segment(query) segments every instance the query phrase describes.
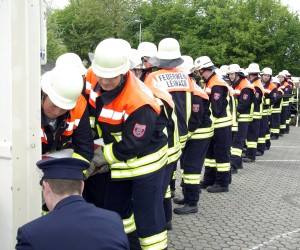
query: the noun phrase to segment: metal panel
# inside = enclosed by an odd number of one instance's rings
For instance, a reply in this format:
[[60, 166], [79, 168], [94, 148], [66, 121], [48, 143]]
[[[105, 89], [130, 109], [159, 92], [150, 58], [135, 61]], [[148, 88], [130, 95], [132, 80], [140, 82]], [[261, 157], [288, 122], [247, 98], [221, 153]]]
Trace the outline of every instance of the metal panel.
[[1, 31], [0, 48], [0, 68], [1, 72], [0, 99], [1, 126], [0, 131], [0, 166], [1, 170], [0, 181], [0, 232], [1, 238], [0, 249], [13, 249], [15, 244], [15, 240], [17, 228], [27, 222], [39, 216], [41, 208], [41, 193], [38, 183], [38, 175], [35, 164], [41, 157], [40, 128], [40, 87], [39, 83], [40, 77], [40, 0], [29, 0], [25, 1], [13, 0], [5, 0], [0, 2], [0, 27]]

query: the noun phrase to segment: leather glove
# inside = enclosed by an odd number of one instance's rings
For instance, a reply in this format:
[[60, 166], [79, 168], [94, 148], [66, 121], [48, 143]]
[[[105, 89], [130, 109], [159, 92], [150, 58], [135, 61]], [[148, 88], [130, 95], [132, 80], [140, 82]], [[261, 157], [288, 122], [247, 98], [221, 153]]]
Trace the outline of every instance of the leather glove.
[[103, 173], [108, 172], [109, 168], [109, 165], [107, 161], [105, 160], [101, 146], [94, 151], [94, 156], [91, 162], [90, 166], [87, 170], [85, 174], [85, 179], [89, 178], [89, 177], [99, 173]]

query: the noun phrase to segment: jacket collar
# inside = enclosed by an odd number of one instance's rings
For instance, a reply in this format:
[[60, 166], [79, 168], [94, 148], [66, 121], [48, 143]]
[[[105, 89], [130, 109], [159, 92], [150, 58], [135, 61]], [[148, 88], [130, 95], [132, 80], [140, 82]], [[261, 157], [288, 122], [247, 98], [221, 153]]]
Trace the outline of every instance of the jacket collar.
[[72, 195], [70, 196], [65, 198], [58, 202], [54, 208], [54, 210], [57, 210], [61, 208], [66, 205], [70, 204], [71, 203], [80, 201], [84, 202], [84, 200], [82, 196], [78, 195]]

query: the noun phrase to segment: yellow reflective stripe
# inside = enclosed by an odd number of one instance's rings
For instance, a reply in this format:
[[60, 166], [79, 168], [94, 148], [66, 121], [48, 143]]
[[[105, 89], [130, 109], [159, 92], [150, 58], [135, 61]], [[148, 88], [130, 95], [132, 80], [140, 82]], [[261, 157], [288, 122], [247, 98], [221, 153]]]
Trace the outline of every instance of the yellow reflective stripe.
[[232, 132], [237, 132], [238, 131], [238, 127], [236, 126], [232, 126]]
[[85, 158], [79, 154], [74, 152], [72, 155], [73, 158], [75, 158], [86, 161], [86, 162], [90, 163], [90, 161], [89, 161]]
[[168, 187], [166, 191], [165, 197], [163, 198], [171, 198], [171, 192], [170, 185], [168, 185]]
[[121, 220], [123, 221], [124, 229], [125, 233], [128, 234], [136, 230], [136, 227], [134, 218], [134, 214], [132, 214], [129, 218]]
[[286, 124], [282, 124], [284, 125], [280, 125], [280, 129], [285, 129], [286, 128]]
[[262, 113], [263, 116], [269, 115], [270, 111], [269, 109], [264, 109]]
[[281, 113], [281, 109], [280, 108], [276, 109], [278, 108], [274, 109], [272, 109], [271, 112], [272, 114]]
[[230, 171], [230, 163], [228, 162], [226, 163], [217, 163], [216, 166], [218, 172], [225, 172]]
[[282, 106], [289, 106], [289, 101], [283, 101], [282, 104]]
[[115, 139], [118, 143], [119, 142], [122, 140], [122, 132], [119, 132], [115, 133], [111, 133], [111, 134]]
[[280, 129], [276, 129], [272, 128], [270, 129], [271, 133], [276, 133], [277, 135], [280, 131]]
[[252, 122], [253, 120], [253, 116], [247, 118], [239, 117], [238, 118], [238, 122]]
[[99, 138], [102, 138], [102, 130], [98, 124], [97, 123], [96, 128]]
[[51, 211], [48, 211], [42, 210], [41, 215], [42, 216], [46, 215]]
[[172, 180], [176, 180], [177, 173], [175, 172], [177, 171], [173, 171]]
[[161, 168], [166, 164], [168, 160], [167, 151], [167, 146], [166, 146], [156, 152], [138, 159], [136, 158], [129, 160], [128, 159], [126, 163], [124, 162], [115, 163], [110, 166], [111, 168], [111, 178], [115, 179], [130, 178], [147, 174], [154, 172]]
[[257, 139], [259, 140], [257, 142], [261, 144], [264, 144], [266, 142], [266, 138], [265, 137], [261, 137]]
[[247, 141], [247, 143], [246, 144], [248, 148], [257, 148], [257, 142], [253, 142]]
[[186, 113], [187, 115], [186, 120], [186, 124], [188, 127], [188, 123], [190, 119], [192, 110], [192, 99], [191, 92], [186, 92]]
[[183, 174], [182, 176], [185, 184], [200, 184], [201, 176], [201, 174]]
[[265, 139], [266, 140], [270, 140], [271, 135], [270, 134], [266, 134]]
[[167, 230], [166, 230], [162, 232], [162, 233], [150, 236], [150, 237], [143, 238], [139, 238], [140, 244], [143, 250], [155, 250], [166, 249], [167, 247]]
[[95, 126], [95, 117], [94, 116], [90, 116], [89, 119], [91, 128], [94, 128]]
[[286, 124], [289, 124], [290, 123], [290, 119], [287, 119], [286, 122]]
[[265, 104], [268, 105], [270, 105], [270, 98], [266, 98], [265, 100]]
[[192, 134], [191, 132], [191, 136], [190, 139], [202, 139], [211, 138], [214, 134], [214, 129], [212, 125], [211, 127], [201, 128], [196, 129]]
[[262, 117], [262, 112], [253, 112], [253, 119], [261, 119]]
[[205, 158], [204, 165], [210, 167], [216, 167], [216, 160], [215, 159]]
[[171, 155], [168, 154], [168, 164], [176, 161], [179, 159], [182, 153], [181, 148], [176, 152], [175, 152]]
[[229, 121], [220, 123], [216, 123], [214, 124], [214, 128], [221, 128], [229, 126], [232, 126], [232, 121], [231, 120]]
[[181, 148], [183, 149], [185, 146], [188, 136], [189, 135], [182, 135], [184, 136], [180, 136], [180, 140]]
[[241, 156], [242, 154], [242, 149], [231, 147], [231, 155]]
[[116, 158], [115, 157], [113, 153], [113, 150], [112, 149], [113, 143], [111, 143], [107, 145], [104, 145], [103, 150], [103, 154], [105, 158], [105, 159], [110, 165], [117, 162], [121, 162]]

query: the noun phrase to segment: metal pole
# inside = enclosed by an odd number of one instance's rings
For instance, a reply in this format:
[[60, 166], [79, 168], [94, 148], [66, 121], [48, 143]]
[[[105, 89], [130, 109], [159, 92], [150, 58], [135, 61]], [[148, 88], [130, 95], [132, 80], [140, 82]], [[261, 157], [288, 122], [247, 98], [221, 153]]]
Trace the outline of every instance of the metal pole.
[[139, 40], [139, 44], [141, 44], [142, 40], [142, 23], [140, 19], [139, 26], [140, 24], [140, 29]]

